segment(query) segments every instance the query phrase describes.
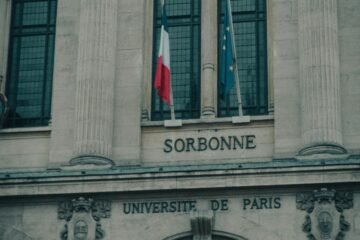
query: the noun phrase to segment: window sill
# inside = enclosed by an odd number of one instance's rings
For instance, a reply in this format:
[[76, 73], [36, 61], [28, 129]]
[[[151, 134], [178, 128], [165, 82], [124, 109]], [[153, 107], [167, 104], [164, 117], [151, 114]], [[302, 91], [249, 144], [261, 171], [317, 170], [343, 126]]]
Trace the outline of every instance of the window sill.
[[49, 132], [51, 131], [51, 127], [49, 126], [44, 126], [40, 127], [30, 127], [12, 128], [0, 129], [0, 134], [3, 133], [24, 133], [41, 132]]
[[[233, 123], [233, 121], [232, 117], [228, 117], [224, 118], [212, 118], [194, 119], [190, 119], [182, 120], [182, 125], [204, 124], [215, 123], [213, 124], [220, 123], [226, 123], [239, 124], [237, 123]], [[257, 116], [250, 116], [250, 121], [244, 124], [246, 124], [251, 123], [257, 121], [261, 121], [274, 120], [274, 115], [261, 115]], [[164, 125], [164, 121], [154, 121], [146, 120], [141, 122], [141, 126], [144, 127], [165, 127]]]

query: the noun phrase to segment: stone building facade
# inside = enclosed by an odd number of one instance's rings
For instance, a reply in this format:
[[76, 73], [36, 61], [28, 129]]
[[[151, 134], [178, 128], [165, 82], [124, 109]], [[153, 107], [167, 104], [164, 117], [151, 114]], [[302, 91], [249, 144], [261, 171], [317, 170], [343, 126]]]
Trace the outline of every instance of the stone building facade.
[[175, 103], [177, 121], [168, 120], [168, 109], [157, 98], [152, 85], [159, 34], [159, 0], [0, 0], [0, 66], [1, 88], [0, 171], [0, 239], [8, 240], [29, 239], [75, 239], [217, 240], [360, 239], [360, 125], [360, 0], [232, 0], [244, 116], [237, 116], [233, 95], [224, 102], [219, 95], [220, 48], [225, 1], [209, 0], [167, 0]]

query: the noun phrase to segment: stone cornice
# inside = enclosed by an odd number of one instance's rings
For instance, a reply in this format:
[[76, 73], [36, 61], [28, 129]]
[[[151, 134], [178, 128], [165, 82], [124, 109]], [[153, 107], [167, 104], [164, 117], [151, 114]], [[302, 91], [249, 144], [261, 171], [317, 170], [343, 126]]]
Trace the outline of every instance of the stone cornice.
[[267, 163], [250, 164], [189, 165], [185, 166], [143, 167], [117, 167], [110, 169], [74, 171], [56, 171], [5, 173], [0, 173], [0, 196], [40, 195], [57, 194], [98, 193], [126, 192], [180, 190], [203, 189], [220, 189], [238, 187], [257, 187], [290, 186], [314, 184], [360, 183], [360, 159], [347, 159], [346, 162], [342, 161], [325, 162], [324, 160], [318, 162], [314, 161], [308, 164], [298, 161], [274, 161]]

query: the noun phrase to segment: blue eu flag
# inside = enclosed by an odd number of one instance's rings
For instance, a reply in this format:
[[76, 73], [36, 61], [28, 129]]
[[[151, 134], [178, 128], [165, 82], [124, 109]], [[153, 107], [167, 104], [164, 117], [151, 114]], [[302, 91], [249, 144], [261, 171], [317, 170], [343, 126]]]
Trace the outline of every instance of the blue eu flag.
[[220, 64], [220, 95], [222, 99], [225, 99], [234, 85], [234, 68], [235, 60], [232, 45], [232, 40], [230, 28], [230, 24], [231, 24], [229, 16], [228, 7], [226, 5], [224, 16], [224, 24], [222, 44]]

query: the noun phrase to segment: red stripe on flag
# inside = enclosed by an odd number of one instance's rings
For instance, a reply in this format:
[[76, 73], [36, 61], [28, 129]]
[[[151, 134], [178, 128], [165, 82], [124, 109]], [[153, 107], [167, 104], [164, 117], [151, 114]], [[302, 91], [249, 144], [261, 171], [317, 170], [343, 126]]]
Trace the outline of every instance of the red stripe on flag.
[[163, 56], [159, 56], [157, 60], [157, 64], [155, 76], [155, 87], [157, 90], [159, 97], [165, 102], [169, 105], [170, 105], [170, 85], [171, 87], [170, 78], [170, 70], [167, 66], [163, 64]]

